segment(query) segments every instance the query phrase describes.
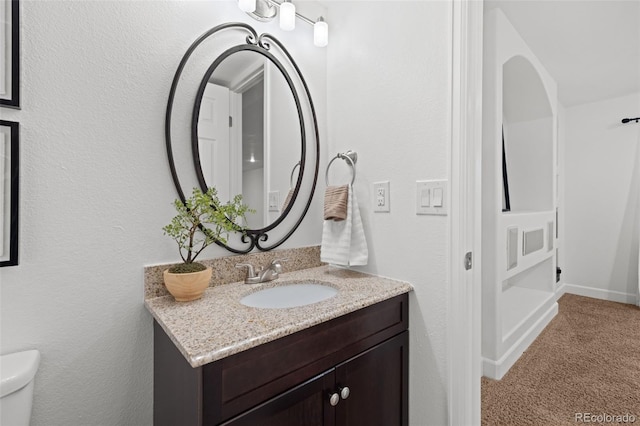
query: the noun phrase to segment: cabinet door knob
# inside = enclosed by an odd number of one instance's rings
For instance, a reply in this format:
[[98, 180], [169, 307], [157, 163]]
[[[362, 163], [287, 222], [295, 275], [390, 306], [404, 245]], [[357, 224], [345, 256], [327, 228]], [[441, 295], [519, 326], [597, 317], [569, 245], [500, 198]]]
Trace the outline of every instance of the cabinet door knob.
[[340, 399], [340, 395], [338, 393], [334, 393], [330, 395], [330, 399], [329, 399], [331, 406], [335, 406], [339, 403]]
[[339, 389], [341, 398], [343, 399], [347, 399], [348, 398], [350, 394], [350, 389], [346, 386]]

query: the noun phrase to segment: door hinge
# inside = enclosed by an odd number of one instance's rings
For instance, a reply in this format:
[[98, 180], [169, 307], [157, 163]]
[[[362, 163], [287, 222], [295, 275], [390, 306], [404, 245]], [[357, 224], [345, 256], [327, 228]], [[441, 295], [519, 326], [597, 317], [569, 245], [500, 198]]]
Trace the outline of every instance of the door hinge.
[[229, 127], [233, 127], [233, 121], [232, 116], [229, 116]]
[[472, 252], [467, 252], [465, 255], [464, 263], [465, 265], [465, 270], [469, 270], [472, 269]]

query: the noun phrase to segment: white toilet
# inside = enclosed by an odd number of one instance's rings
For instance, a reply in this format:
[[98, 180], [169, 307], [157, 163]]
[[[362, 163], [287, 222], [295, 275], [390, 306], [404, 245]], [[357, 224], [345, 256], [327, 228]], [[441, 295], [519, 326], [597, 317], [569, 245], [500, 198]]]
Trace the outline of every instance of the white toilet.
[[4, 355], [0, 356], [0, 425], [5, 426], [28, 426], [30, 421], [32, 403], [33, 397], [34, 377], [39, 366], [40, 358], [40, 353], [36, 349], [22, 352]]

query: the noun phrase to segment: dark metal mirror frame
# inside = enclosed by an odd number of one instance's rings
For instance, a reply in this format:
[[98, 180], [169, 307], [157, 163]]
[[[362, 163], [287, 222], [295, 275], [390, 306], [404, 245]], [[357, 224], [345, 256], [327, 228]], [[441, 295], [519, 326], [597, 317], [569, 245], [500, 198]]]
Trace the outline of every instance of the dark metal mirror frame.
[[[256, 248], [262, 251], [272, 250], [286, 241], [300, 225], [310, 206], [317, 182], [319, 166], [319, 135], [315, 109], [308, 86], [298, 66], [282, 43], [271, 35], [266, 33], [259, 36], [251, 26], [243, 23], [227, 23], [215, 27], [205, 33], [193, 42], [181, 60], [173, 80], [167, 105], [165, 125], [166, 148], [173, 180], [180, 199], [184, 202], [186, 198], [178, 177], [173, 155], [171, 136], [171, 120], [176, 91], [183, 71], [189, 59], [198, 46], [205, 40], [221, 31], [231, 29], [239, 29], [248, 33], [245, 40], [246, 44], [232, 47], [219, 56], [209, 68], [201, 83], [196, 100], [192, 121], [192, 149], [194, 157], [194, 165], [200, 186], [205, 191], [207, 187], [202, 174], [197, 146], [197, 120], [196, 115], [202, 100], [202, 94], [209, 77], [222, 60], [234, 52], [244, 50], [255, 51], [270, 59], [281, 71], [292, 91], [298, 112], [302, 135], [302, 153], [298, 180], [292, 196], [292, 200], [278, 219], [265, 228], [244, 230], [241, 239], [242, 244], [248, 244], [245, 248], [235, 248], [219, 241], [215, 243], [234, 253], [247, 253]], [[267, 232], [272, 230], [284, 220], [291, 210], [299, 193], [305, 171], [306, 149], [305, 125], [299, 97], [292, 80], [282, 64], [273, 55], [268, 52], [271, 48], [271, 43], [275, 44], [284, 55], [289, 63], [293, 68], [305, 92], [306, 100], [309, 104], [315, 139], [315, 165], [312, 185], [308, 199], [300, 216], [296, 222], [282, 238], [270, 245], [262, 244], [270, 240]]]
[[[9, 258], [0, 262], [0, 267], [18, 265], [18, 257], [19, 208], [19, 123], [10, 121], [0, 120], [0, 126], [4, 126], [10, 128], [9, 153], [11, 160], [8, 172], [4, 171], [10, 176], [10, 199], [4, 201], [10, 203], [9, 252]], [[4, 210], [4, 206], [0, 206], [0, 209]], [[0, 226], [5, 225], [0, 222]], [[0, 244], [4, 244], [3, 240]], [[1, 162], [5, 159], [0, 159]], [[0, 188], [1, 191], [5, 188]]]
[[281, 63], [263, 47], [260, 45], [246, 44], [232, 47], [220, 55], [209, 68], [205, 74], [199, 87], [194, 106], [192, 118], [192, 150], [196, 174], [202, 190], [205, 191], [208, 189], [202, 170], [199, 153], [198, 127], [199, 115], [205, 88], [211, 76], [220, 63], [234, 53], [244, 51], [254, 51], [268, 58], [280, 71], [284, 77], [293, 95], [296, 106], [299, 121], [301, 129], [301, 151], [300, 170], [298, 174], [298, 179], [292, 197], [285, 210], [273, 223], [259, 230], [261, 233], [259, 238], [278, 225], [285, 219], [296, 199], [301, 185], [305, 167], [306, 141], [306, 135], [303, 115], [299, 97], [295, 89], [293, 82]]

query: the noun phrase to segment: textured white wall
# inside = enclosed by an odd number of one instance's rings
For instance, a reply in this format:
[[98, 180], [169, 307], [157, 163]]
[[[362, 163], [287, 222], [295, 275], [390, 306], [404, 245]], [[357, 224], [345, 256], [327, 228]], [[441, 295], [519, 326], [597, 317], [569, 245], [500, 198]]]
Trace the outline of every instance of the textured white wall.
[[[161, 227], [173, 216], [172, 200], [176, 197], [168, 166], [164, 142], [164, 115], [172, 77], [183, 54], [195, 38], [218, 23], [240, 20], [253, 23], [259, 32], [272, 32], [287, 44], [308, 80], [319, 114], [321, 135], [325, 135], [326, 50], [313, 48], [309, 25], [284, 35], [272, 24], [257, 24], [240, 11], [233, 0], [216, 2], [184, 1], [123, 2], [119, 1], [26, 1], [22, 3], [22, 111], [0, 109], [1, 118], [21, 122], [21, 157], [20, 266], [0, 269], [1, 354], [38, 347], [43, 356], [36, 383], [32, 422], [34, 426], [144, 425], [152, 423], [152, 320], [142, 303], [143, 265], [178, 261], [173, 241], [162, 235]], [[321, 210], [316, 203], [294, 237], [284, 246], [292, 247], [319, 243]], [[222, 256], [227, 252], [213, 247], [204, 257]]]
[[[451, 48], [451, 3], [442, 1], [342, 1], [329, 3], [330, 45], [328, 56], [328, 97], [329, 135], [328, 158], [350, 149], [358, 152], [357, 175], [355, 186], [369, 247], [369, 265], [361, 270], [409, 281], [415, 285], [415, 292], [410, 295], [410, 423], [416, 425], [447, 424], [446, 382], [446, 327], [448, 242], [447, 216], [416, 216], [415, 211], [415, 180], [447, 179], [450, 134]], [[374, 213], [372, 182], [390, 180], [390, 213]], [[337, 159], [332, 166], [332, 174], [347, 170], [346, 165]], [[341, 183], [336, 176], [330, 183]]]
[[565, 233], [566, 241], [563, 245], [565, 256], [561, 261], [565, 283], [594, 289], [591, 296], [610, 297], [622, 301], [635, 302], [638, 285], [638, 242], [640, 211], [639, 205], [640, 187], [640, 125], [634, 123], [622, 124], [620, 119], [631, 116], [635, 117], [640, 109], [640, 93], [634, 93], [627, 96], [566, 108], [565, 135], [564, 187], [565, 195]]

